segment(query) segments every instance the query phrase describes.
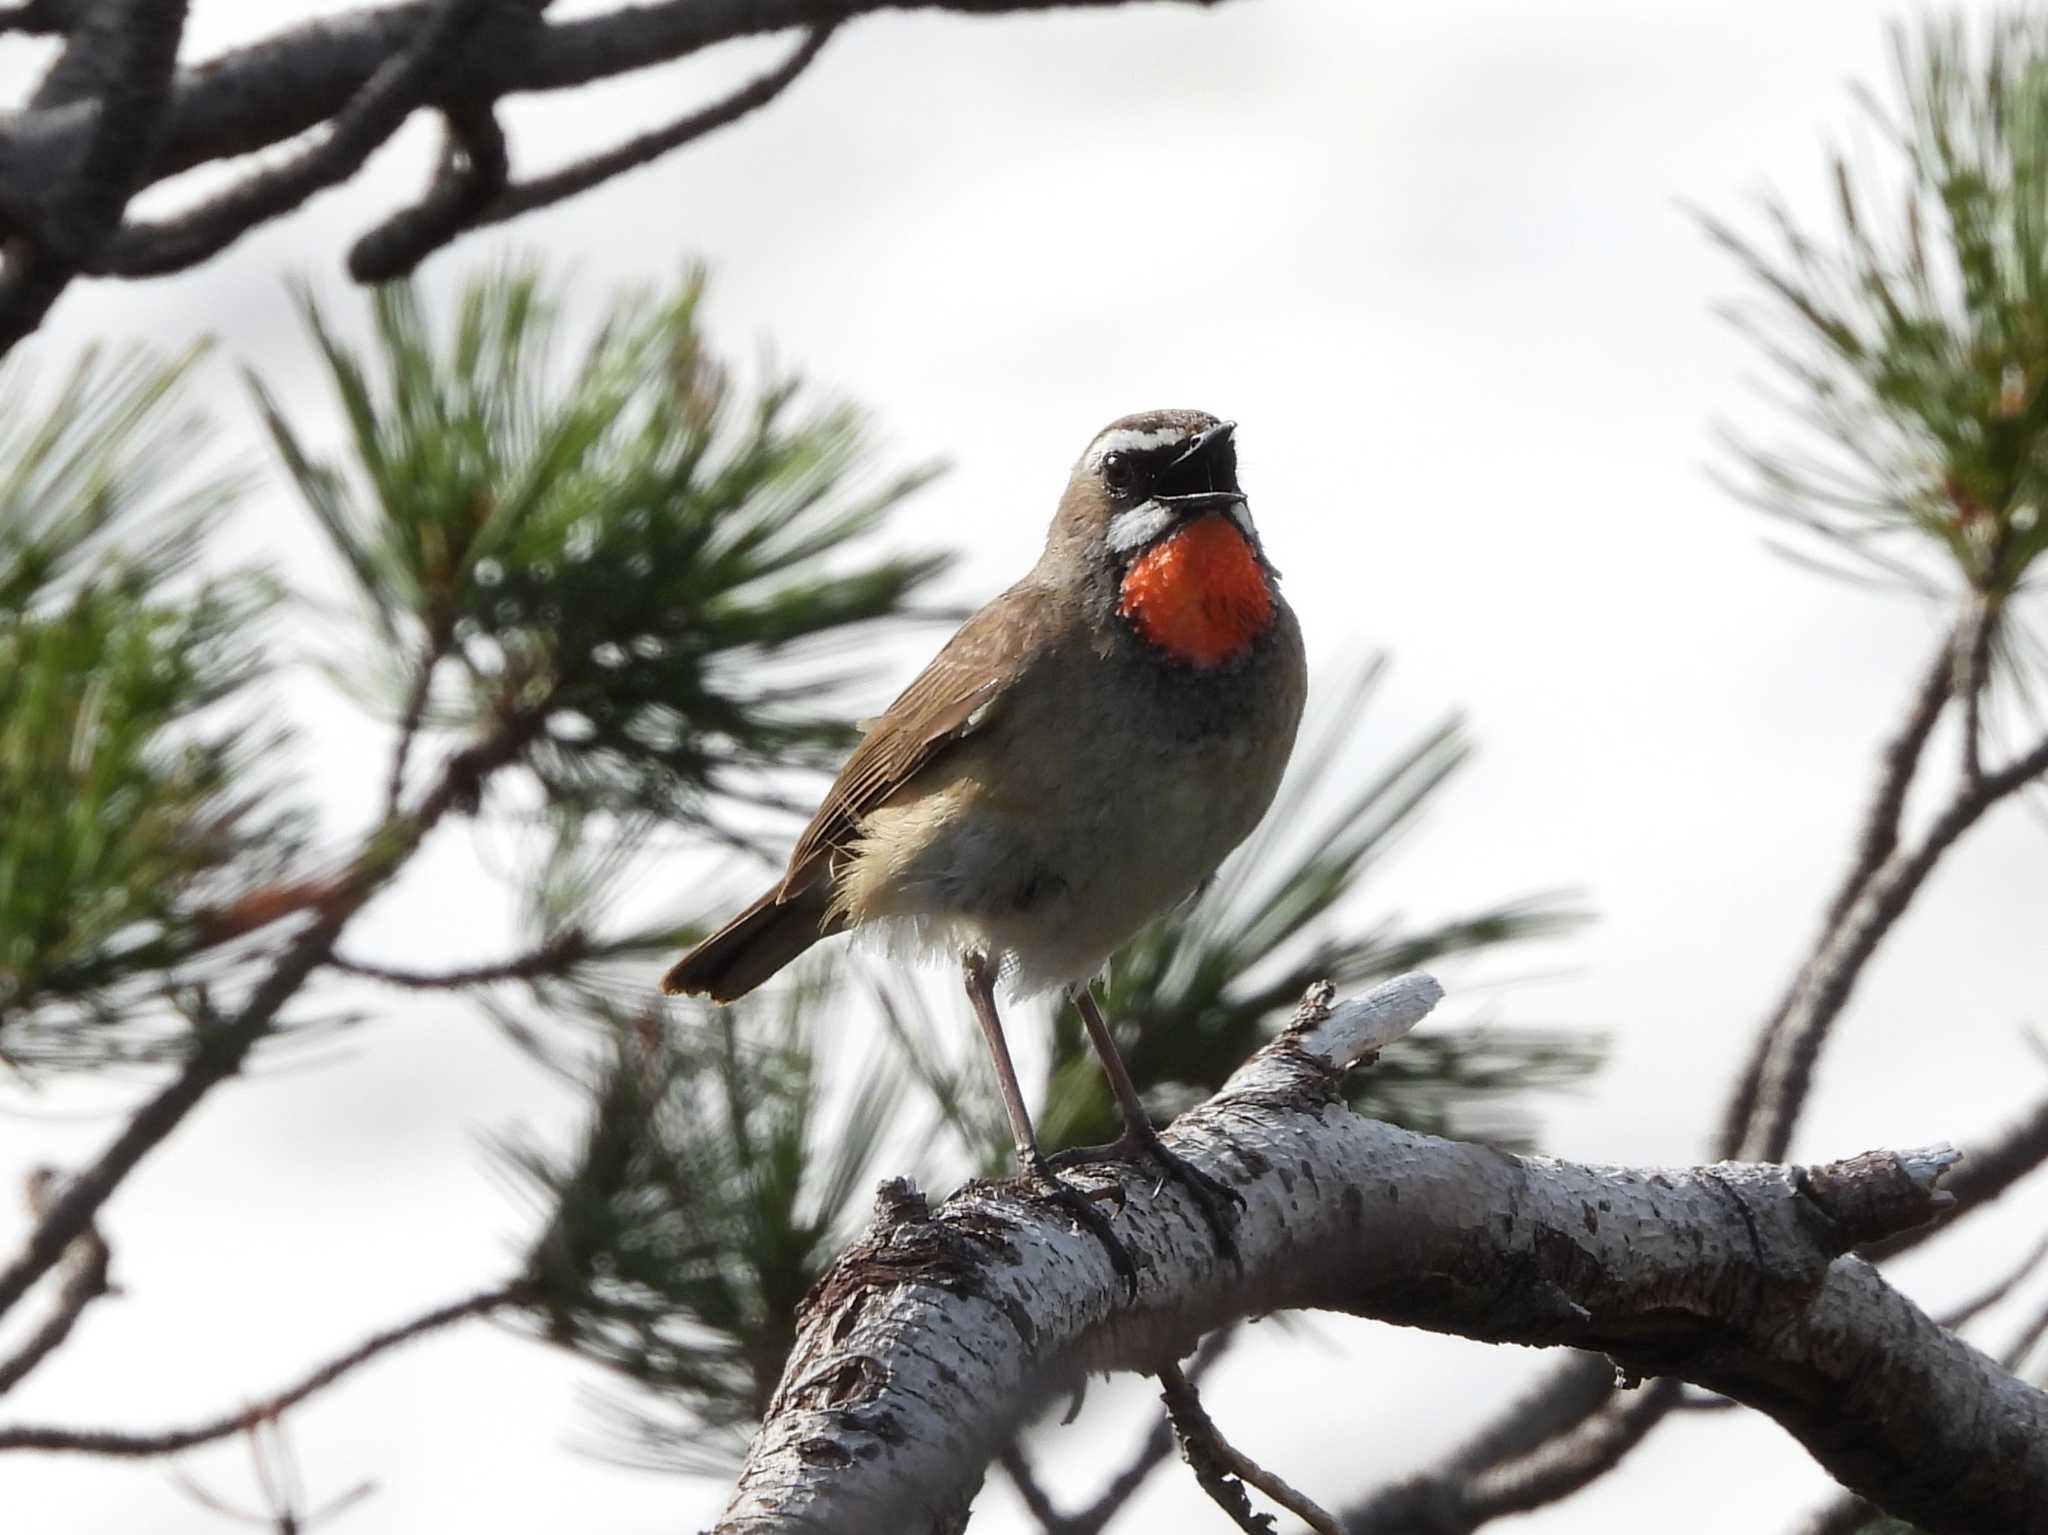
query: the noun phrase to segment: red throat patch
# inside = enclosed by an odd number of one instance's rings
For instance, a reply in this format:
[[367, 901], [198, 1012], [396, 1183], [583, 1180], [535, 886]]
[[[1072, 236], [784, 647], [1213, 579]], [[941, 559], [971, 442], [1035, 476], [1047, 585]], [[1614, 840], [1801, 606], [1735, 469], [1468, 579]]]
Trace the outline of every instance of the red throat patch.
[[1266, 577], [1242, 531], [1227, 517], [1209, 514], [1140, 554], [1123, 576], [1118, 613], [1130, 620], [1144, 639], [1181, 660], [1204, 666], [1223, 663], [1244, 652], [1272, 620], [1273, 598]]

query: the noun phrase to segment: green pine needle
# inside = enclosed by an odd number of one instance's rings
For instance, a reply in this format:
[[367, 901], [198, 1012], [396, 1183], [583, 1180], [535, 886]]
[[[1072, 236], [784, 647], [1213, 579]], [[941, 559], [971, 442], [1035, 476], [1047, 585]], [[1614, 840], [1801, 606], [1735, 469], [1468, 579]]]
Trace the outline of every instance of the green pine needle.
[[[1803, 446], [1733, 442], [1741, 494], [1801, 531], [1790, 550], [1818, 569], [1963, 601], [1997, 629], [2015, 618], [2014, 600], [2038, 586], [2036, 560], [2048, 546], [2048, 18], [2025, 12], [1977, 25], [1956, 17], [1894, 30], [1896, 115], [1866, 90], [1858, 98], [1889, 154], [1889, 165], [1834, 158], [1834, 230], [1822, 236], [1803, 231], [1780, 202], [1767, 202], [1768, 237], [1753, 238], [1708, 218], [1709, 234], [1737, 259], [1761, 295], [1733, 312], [1787, 386], [1776, 401], [1805, 427]], [[2025, 648], [1998, 632], [1991, 648], [2010, 679]]]
[[802, 1297], [824, 1270], [860, 1213], [856, 1195], [884, 1175], [881, 1159], [905, 1089], [903, 1075], [884, 1057], [850, 1071], [828, 1072], [832, 974], [814, 967], [772, 1006], [712, 1010], [702, 1025], [666, 1027], [649, 1017], [619, 1022], [582, 1143], [567, 1156], [508, 1147], [514, 1165], [552, 1211], [530, 1260], [538, 1321], [549, 1339], [607, 1367], [645, 1390], [611, 1402], [608, 1415], [624, 1433], [623, 1459], [673, 1469], [724, 1472], [736, 1458], [779, 1378]]
[[408, 286], [379, 289], [368, 351], [347, 343], [309, 297], [304, 306], [350, 432], [348, 466], [319, 461], [260, 381], [251, 381], [280, 455], [358, 592], [376, 665], [352, 669], [378, 678], [394, 719], [423, 666], [451, 663], [454, 679], [427, 692], [429, 724], [469, 732], [512, 718], [534, 728], [526, 760], [555, 807], [709, 827], [717, 795], [748, 790], [766, 773], [830, 767], [851, 736], [834, 703], [844, 677], [830, 663], [879, 623], [899, 618], [947, 560], [889, 554], [876, 546], [885, 516], [933, 472], [877, 475], [863, 422], [847, 408], [806, 406], [791, 379], [746, 393], [706, 348], [697, 325], [703, 282], [693, 275], [667, 296], [632, 293], [615, 305], [573, 359], [564, 357], [558, 302], [533, 271], [513, 270], [469, 285], [446, 335], [431, 324]]
[[187, 1033], [167, 999], [232, 967], [234, 914], [278, 877], [297, 849], [298, 823], [264, 761], [280, 738], [257, 727], [249, 690], [265, 673], [259, 638], [277, 593], [254, 570], [198, 579], [192, 563], [235, 492], [232, 482], [183, 473], [208, 431], [204, 417], [185, 402], [189, 357], [163, 364], [133, 352], [111, 364], [89, 352], [50, 402], [38, 409], [11, 374], [0, 395], [0, 617], [0, 1052], [17, 1067], [77, 1067], [151, 1056]]

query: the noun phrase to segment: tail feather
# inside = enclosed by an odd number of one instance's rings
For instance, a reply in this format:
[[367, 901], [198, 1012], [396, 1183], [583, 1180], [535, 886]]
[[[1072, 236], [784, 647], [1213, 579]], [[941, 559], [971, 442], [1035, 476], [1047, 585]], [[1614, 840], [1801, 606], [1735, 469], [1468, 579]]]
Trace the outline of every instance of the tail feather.
[[774, 887], [678, 961], [662, 978], [661, 991], [670, 994], [706, 994], [718, 1003], [728, 1002], [752, 991], [824, 937], [841, 930], [845, 921], [829, 909], [828, 881], [820, 880], [805, 890], [779, 903], [782, 887]]

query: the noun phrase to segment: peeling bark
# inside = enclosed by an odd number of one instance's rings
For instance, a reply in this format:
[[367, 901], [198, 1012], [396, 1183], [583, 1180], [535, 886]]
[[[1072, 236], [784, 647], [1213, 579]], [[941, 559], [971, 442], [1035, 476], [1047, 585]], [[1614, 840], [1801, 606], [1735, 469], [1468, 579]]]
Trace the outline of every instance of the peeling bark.
[[969, 1183], [935, 1210], [905, 1181], [883, 1186], [873, 1223], [806, 1298], [797, 1342], [718, 1533], [961, 1529], [987, 1463], [1044, 1404], [1092, 1371], [1157, 1369], [1225, 1321], [1286, 1308], [1324, 1308], [1491, 1341], [1599, 1349], [1635, 1376], [1679, 1375], [1771, 1413], [1850, 1489], [1932, 1532], [2039, 1529], [2048, 1506], [2048, 1399], [1933, 1323], [1848, 1249], [1931, 1219], [1948, 1200], [1934, 1185], [1955, 1153], [1875, 1153], [1814, 1169], [1748, 1163], [1666, 1170], [1594, 1167], [1421, 1136], [1353, 1114], [1337, 1092], [1344, 1071], [1418, 1022], [1440, 994], [1427, 977], [1407, 977], [1284, 1034], [1169, 1132], [1175, 1150], [1244, 1195], [1237, 1265], [1220, 1258], [1193, 1203], [1137, 1168], [1084, 1168], [1074, 1178], [1120, 1203], [1114, 1223], [1141, 1276], [1131, 1300], [1096, 1240], [1017, 1184]]

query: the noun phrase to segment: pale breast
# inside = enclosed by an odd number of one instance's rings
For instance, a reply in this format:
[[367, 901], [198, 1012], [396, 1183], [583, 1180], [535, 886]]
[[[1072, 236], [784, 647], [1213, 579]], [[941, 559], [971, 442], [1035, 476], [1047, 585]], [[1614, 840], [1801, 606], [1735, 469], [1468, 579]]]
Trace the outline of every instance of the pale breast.
[[1288, 757], [1300, 711], [1300, 648], [1291, 633], [1271, 678], [1242, 678], [1234, 708], [1210, 696], [1200, 711], [1152, 687], [1105, 687], [1099, 669], [1120, 664], [1091, 654], [1075, 669], [1054, 666], [1008, 701], [996, 728], [961, 744], [862, 822], [862, 834], [834, 874], [837, 906], [854, 925], [890, 921], [910, 948], [950, 951], [973, 948], [1005, 955], [1018, 988], [1032, 990], [1087, 978], [1139, 927], [1190, 894], [1253, 829], [1270, 804]]

